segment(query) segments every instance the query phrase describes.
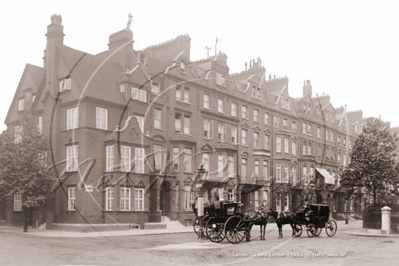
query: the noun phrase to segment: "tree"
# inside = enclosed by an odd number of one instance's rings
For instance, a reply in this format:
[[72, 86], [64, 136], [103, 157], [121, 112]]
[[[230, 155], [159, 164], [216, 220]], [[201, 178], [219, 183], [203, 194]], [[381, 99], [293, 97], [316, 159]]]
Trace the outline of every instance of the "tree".
[[9, 129], [3, 132], [0, 136], [0, 197], [4, 200], [16, 198], [21, 205], [25, 220], [24, 231], [27, 232], [28, 213], [32, 208], [45, 203], [50, 191], [54, 178], [53, 172], [47, 170], [47, 157], [50, 147], [48, 138], [44, 137], [39, 130], [33, 123], [33, 119], [29, 114], [25, 114], [19, 126], [15, 127], [13, 132]]
[[350, 164], [345, 170], [341, 172], [341, 186], [346, 188], [346, 197], [349, 198], [356, 190], [361, 189], [368, 196], [373, 197], [375, 205], [377, 198], [382, 199], [387, 199], [398, 182], [398, 166], [395, 161], [396, 155], [395, 150], [397, 146], [398, 139], [396, 134], [391, 134], [389, 127], [389, 123], [386, 123], [376, 118], [369, 118], [362, 132], [357, 139], [350, 154]]

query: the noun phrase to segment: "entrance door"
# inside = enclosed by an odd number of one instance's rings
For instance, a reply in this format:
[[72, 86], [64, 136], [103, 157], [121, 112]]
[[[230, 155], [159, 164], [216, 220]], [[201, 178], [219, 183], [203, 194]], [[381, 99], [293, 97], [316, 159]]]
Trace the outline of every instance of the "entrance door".
[[168, 181], [164, 181], [161, 185], [160, 190], [160, 210], [162, 210], [162, 216], [166, 216], [170, 210], [170, 199], [171, 185]]

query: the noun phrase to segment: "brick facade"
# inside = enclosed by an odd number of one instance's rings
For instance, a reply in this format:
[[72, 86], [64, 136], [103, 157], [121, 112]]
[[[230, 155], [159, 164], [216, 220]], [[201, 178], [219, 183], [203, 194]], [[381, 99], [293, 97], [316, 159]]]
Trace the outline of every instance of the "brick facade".
[[[194, 62], [190, 60], [190, 36], [180, 36], [168, 42], [137, 51], [133, 49], [133, 33], [128, 29], [112, 34], [109, 41], [109, 50], [94, 56], [63, 45], [63, 28], [58, 16], [53, 16], [49, 26], [43, 67], [27, 65], [6, 119], [8, 130], [14, 130], [24, 111], [29, 111], [38, 119], [42, 117], [44, 134], [51, 137], [54, 163], [67, 160], [68, 152], [77, 150], [80, 171], [66, 169], [65, 163], [57, 167], [62, 186], [55, 186], [54, 194], [47, 205], [46, 223], [132, 223], [141, 224], [160, 221], [163, 215], [187, 224], [195, 218], [190, 204], [197, 194], [196, 180], [203, 179], [202, 191], [206, 199], [210, 190], [217, 184], [224, 199], [244, 202], [244, 210], [254, 210], [267, 199], [270, 207], [295, 211], [303, 200], [330, 204], [335, 212], [344, 212], [344, 203], [336, 175], [339, 168], [348, 165], [350, 145], [357, 137], [353, 125], [362, 123], [362, 114], [350, 115], [345, 108], [333, 108], [327, 95], [313, 97], [310, 81], [304, 82], [303, 97], [295, 99], [289, 96], [287, 77], [266, 79], [266, 70], [259, 59], [250, 61], [250, 67], [240, 73], [230, 74], [226, 55], [220, 52], [210, 58]], [[18, 103], [28, 91], [36, 100], [25, 104], [25, 110], [18, 112]], [[78, 110], [77, 126], [68, 116], [76, 106]], [[142, 148], [145, 156], [143, 172], [137, 158]], [[130, 155], [131, 169], [127, 170], [121, 165]], [[10, 211], [8, 222], [12, 223], [20, 213]], [[70, 81], [70, 89], [60, 90], [60, 83]], [[202, 163], [207, 172], [201, 177], [197, 171]], [[114, 169], [106, 169], [111, 159], [107, 154], [112, 154]], [[98, 113], [105, 109], [106, 119]], [[68, 208], [73, 200], [76, 208]], [[109, 195], [106, 188], [114, 188]], [[91, 185], [94, 191], [87, 192]]]

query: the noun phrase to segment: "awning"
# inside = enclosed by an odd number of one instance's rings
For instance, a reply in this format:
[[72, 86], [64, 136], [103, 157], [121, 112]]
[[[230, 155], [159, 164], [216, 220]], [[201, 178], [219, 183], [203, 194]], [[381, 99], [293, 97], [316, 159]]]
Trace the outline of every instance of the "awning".
[[325, 183], [328, 184], [335, 184], [335, 180], [334, 177], [333, 177], [329, 174], [327, 170], [320, 168], [316, 168], [317, 171], [323, 176], [324, 176], [325, 180]]

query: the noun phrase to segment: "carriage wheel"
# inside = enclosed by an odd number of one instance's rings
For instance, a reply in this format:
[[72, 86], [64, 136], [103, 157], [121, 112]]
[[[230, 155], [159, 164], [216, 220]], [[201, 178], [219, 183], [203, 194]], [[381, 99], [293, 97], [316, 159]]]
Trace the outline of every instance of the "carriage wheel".
[[[199, 235], [200, 221], [201, 218], [199, 217], [197, 217], [194, 222], [193, 225], [194, 230], [197, 235]], [[206, 232], [205, 233], [206, 229], [206, 223], [209, 218], [209, 215], [208, 217], [207, 215], [202, 218], [203, 233], [203, 237], [207, 237]]]
[[315, 233], [314, 231], [314, 236], [319, 236], [321, 234], [322, 228], [318, 227], [317, 226]]
[[295, 237], [297, 237], [301, 236], [302, 232], [302, 226], [299, 224], [295, 224], [294, 227], [295, 233]]
[[206, 222], [206, 236], [213, 242], [219, 243], [219, 242], [223, 241], [223, 240], [225, 237], [223, 224], [218, 224], [216, 218], [212, 217]]
[[225, 229], [225, 235], [227, 239], [230, 243], [235, 244], [240, 243], [244, 238], [246, 234], [246, 224], [240, 216], [232, 216], [226, 221], [224, 231]]
[[336, 221], [331, 219], [332, 220], [330, 220], [326, 223], [325, 228], [326, 232], [329, 237], [333, 237], [336, 233], [337, 229], [337, 225]]
[[315, 225], [311, 223], [309, 225], [308, 223], [307, 229], [307, 233], [309, 237], [311, 237], [315, 236], [317, 229]]

